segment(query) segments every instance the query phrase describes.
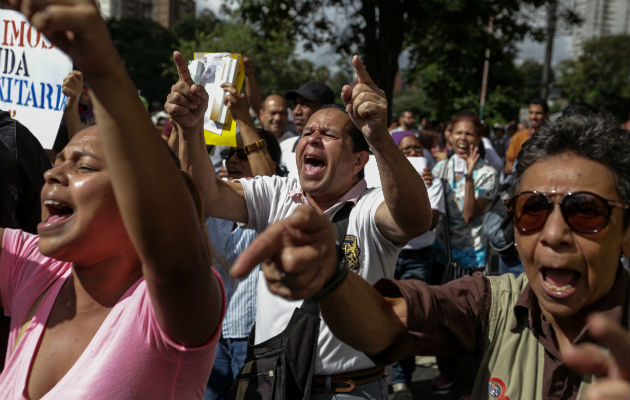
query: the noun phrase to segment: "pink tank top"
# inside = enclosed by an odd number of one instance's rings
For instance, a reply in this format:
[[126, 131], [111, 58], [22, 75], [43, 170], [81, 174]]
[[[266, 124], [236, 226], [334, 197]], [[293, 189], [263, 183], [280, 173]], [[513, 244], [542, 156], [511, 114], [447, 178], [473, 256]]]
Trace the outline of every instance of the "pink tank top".
[[[129, 288], [110, 312], [77, 361], [60, 381], [45, 395], [42, 399], [202, 399], [214, 359], [217, 343], [221, 330], [220, 326], [207, 343], [199, 347], [191, 348], [176, 343], [163, 332], [156, 320], [144, 277]], [[0, 259], [0, 291], [6, 315], [12, 316], [10, 334], [4, 370], [0, 376], [0, 399], [27, 399], [24, 395], [30, 366], [46, 322], [58, 292], [71, 272], [71, 263], [58, 261], [42, 255], [38, 249], [38, 237], [21, 231], [6, 229]], [[16, 346], [16, 340], [22, 323], [38, 298], [48, 288], [27, 330]], [[225, 311], [225, 300], [223, 300], [223, 314]]]

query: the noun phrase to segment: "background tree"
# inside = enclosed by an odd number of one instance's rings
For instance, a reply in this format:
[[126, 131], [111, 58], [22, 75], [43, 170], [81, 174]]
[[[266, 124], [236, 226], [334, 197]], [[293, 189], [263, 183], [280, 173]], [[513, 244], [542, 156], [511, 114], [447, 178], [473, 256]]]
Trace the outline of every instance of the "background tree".
[[630, 35], [614, 35], [612, 36], [604, 36], [584, 42], [582, 55], [576, 60], [565, 60], [558, 66], [559, 74], [557, 85], [570, 102], [584, 102], [590, 104], [600, 111], [609, 112], [625, 121], [630, 111], [630, 64], [627, 59], [630, 52]]
[[[528, 102], [532, 99], [540, 97], [543, 75], [543, 64], [535, 60], [528, 59], [524, 61], [521, 65], [516, 67], [517, 78], [520, 83], [520, 90], [518, 94], [518, 99], [521, 104], [524, 104]], [[553, 69], [551, 75], [553, 81]]]
[[118, 20], [109, 20], [107, 24], [114, 43], [132, 79], [136, 85], [143, 93], [150, 104], [163, 104], [171, 86], [177, 79], [176, 71], [171, 68], [172, 62], [172, 53], [177, 45], [177, 39], [171, 30], [164, 28], [156, 22], [148, 19], [134, 18], [125, 18]]
[[[371, 75], [391, 101], [395, 75], [399, 68], [399, 57], [404, 49], [409, 49], [411, 56], [410, 80], [421, 77], [422, 88], [433, 102], [432, 106], [440, 116], [453, 113], [449, 104], [455, 97], [471, 95], [473, 88], [479, 93], [484, 52], [487, 45], [494, 49], [490, 77], [490, 88], [501, 85], [500, 74], [508, 74], [515, 51], [513, 44], [534, 30], [525, 16], [521, 15], [521, 5], [525, 3], [541, 6], [544, 0], [480, 0], [476, 1], [462, 0], [278, 0], [230, 0], [229, 3], [238, 5], [238, 15], [250, 22], [262, 33], [272, 32], [280, 27], [284, 28], [288, 36], [306, 41], [306, 50], [325, 43], [331, 45], [336, 53], [348, 55], [356, 52], [362, 56]], [[491, 15], [495, 17], [495, 37], [489, 37], [485, 27]]]
[[195, 39], [196, 35], [201, 32], [210, 34], [214, 30], [215, 26], [222, 23], [211, 11], [205, 9], [198, 17], [193, 14], [188, 14], [177, 21], [172, 28], [173, 32], [178, 39], [181, 40], [191, 41]]

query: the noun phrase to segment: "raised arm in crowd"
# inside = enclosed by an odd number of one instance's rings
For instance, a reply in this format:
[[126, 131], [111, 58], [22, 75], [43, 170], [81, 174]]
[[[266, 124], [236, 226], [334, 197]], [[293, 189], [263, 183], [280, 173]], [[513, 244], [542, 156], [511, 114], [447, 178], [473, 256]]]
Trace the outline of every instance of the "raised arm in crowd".
[[[178, 398], [200, 398], [213, 357], [224, 308], [221, 282], [211, 267], [210, 255], [200, 219], [200, 205], [193, 188], [182, 175], [155, 129], [115, 49], [95, 3], [90, 0], [33, 2], [15, 0], [8, 3], [25, 14], [31, 24], [71, 57], [90, 87], [98, 124], [76, 134], [57, 157], [54, 167], [46, 173], [42, 196], [43, 217], [36, 236], [13, 230], [1, 230], [0, 287], [3, 305], [12, 318], [9, 346], [11, 354], [0, 377], [0, 391], [5, 398], [63, 397], [70, 393], [76, 398], [89, 398], [99, 393], [115, 398], [157, 397], [167, 392]], [[32, 325], [23, 335], [18, 333], [23, 324]]]

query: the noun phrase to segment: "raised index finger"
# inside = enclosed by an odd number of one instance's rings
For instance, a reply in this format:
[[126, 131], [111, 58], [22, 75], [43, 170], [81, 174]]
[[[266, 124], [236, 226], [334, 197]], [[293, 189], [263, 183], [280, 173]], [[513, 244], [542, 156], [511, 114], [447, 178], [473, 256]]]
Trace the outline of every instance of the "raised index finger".
[[357, 74], [357, 80], [359, 84], [372, 84], [374, 83], [365, 66], [361, 59], [358, 55], [354, 55], [352, 61], [355, 71]]
[[173, 51], [173, 57], [177, 68], [179, 79], [183, 81], [192, 86], [194, 83], [191, 76], [189, 71], [188, 66], [184, 57], [179, 51]]

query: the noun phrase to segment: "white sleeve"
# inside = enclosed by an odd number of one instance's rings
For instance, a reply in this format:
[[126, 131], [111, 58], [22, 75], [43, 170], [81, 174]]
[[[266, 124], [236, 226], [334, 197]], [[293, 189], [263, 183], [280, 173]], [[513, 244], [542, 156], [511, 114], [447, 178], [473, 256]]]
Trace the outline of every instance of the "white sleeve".
[[266, 229], [269, 225], [281, 219], [289, 216], [295, 205], [288, 197], [288, 192], [298, 186], [296, 180], [288, 178], [276, 176], [259, 176], [252, 179], [241, 179], [237, 180], [243, 187], [248, 215], [248, 220], [246, 224], [239, 223], [240, 228], [246, 228], [253, 229], [260, 233]]
[[444, 192], [442, 183], [440, 179], [434, 176], [432, 186], [427, 187], [427, 193], [430, 201], [431, 209], [436, 210], [445, 215], [445, 205]]
[[503, 170], [504, 163], [492, 145], [489, 139], [482, 137], [483, 142], [486, 154], [485, 155], [485, 159], [493, 168], [499, 172]]

